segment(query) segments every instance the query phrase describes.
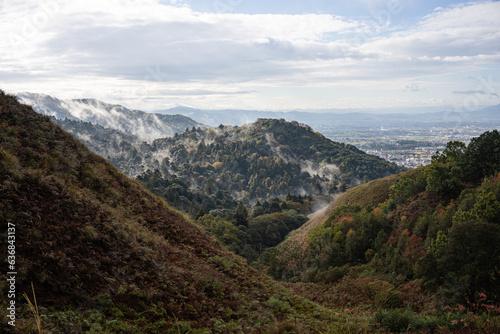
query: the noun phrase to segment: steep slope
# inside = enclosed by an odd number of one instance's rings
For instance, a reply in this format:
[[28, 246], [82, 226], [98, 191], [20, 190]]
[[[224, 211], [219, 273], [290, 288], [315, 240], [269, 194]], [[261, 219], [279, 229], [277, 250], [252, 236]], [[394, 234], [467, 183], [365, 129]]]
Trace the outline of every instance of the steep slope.
[[276, 248], [270, 249], [262, 257], [262, 265], [267, 267], [270, 274], [280, 279], [320, 282], [335, 282], [352, 270], [369, 273], [394, 285], [415, 284], [429, 292], [437, 292], [441, 302], [452, 303], [484, 302], [486, 297], [496, 303], [500, 302], [500, 291], [497, 281], [500, 277], [498, 267], [500, 256], [500, 133], [494, 129], [472, 139], [468, 146], [460, 142], [449, 142], [444, 152], [435, 155], [431, 165], [361, 185], [341, 195], [321, 214], [315, 216]]
[[138, 137], [143, 140], [151, 141], [157, 138], [172, 136], [176, 133], [182, 133], [186, 128], [199, 127], [204, 127], [204, 126], [188, 117], [180, 115], [169, 115], [149, 113], [136, 110], [131, 110], [120, 105], [109, 104], [98, 100], [92, 99], [61, 100], [47, 95], [30, 93], [21, 93], [16, 96], [24, 103], [32, 106], [34, 110], [42, 114], [55, 117], [62, 120], [66, 118], [73, 120], [78, 120], [95, 124], [121, 131]]
[[287, 237], [277, 248], [279, 255], [277, 259], [279, 263], [277, 266], [283, 268], [280, 272], [285, 271], [286, 275], [275, 278], [282, 279], [307, 280], [304, 275], [308, 268], [304, 261], [308, 254], [310, 243], [309, 235], [312, 230], [322, 227], [336, 209], [343, 206], [358, 205], [362, 207], [370, 206], [377, 206], [386, 201], [389, 197], [389, 190], [403, 175], [411, 177], [415, 174], [415, 170], [411, 170], [400, 174], [393, 175], [383, 178], [374, 180], [350, 189], [339, 195], [327, 206], [321, 210], [309, 216], [309, 220], [299, 228], [290, 233]]
[[[164, 202], [124, 175], [102, 158], [92, 153], [83, 145], [51, 122], [49, 118], [36, 113], [29, 107], [18, 103], [15, 98], [0, 92], [0, 219], [2, 225], [1, 238], [7, 241], [7, 227], [14, 227], [16, 261], [8, 271], [15, 271], [15, 297], [8, 300], [2, 298], [0, 315], [6, 319], [7, 303], [16, 301], [16, 327], [1, 323], [0, 332], [31, 333], [36, 329], [21, 293], [26, 292], [31, 296], [31, 283], [34, 287], [44, 330], [54, 333], [108, 332], [143, 333], [187, 332], [190, 328], [206, 328], [206, 332], [272, 332], [293, 316], [302, 329], [321, 326], [317, 321], [323, 317], [318, 306], [295, 296], [249, 267], [240, 259], [224, 250], [181, 215], [168, 207]], [[8, 281], [2, 280], [0, 284], [2, 291], [7, 291]]]
[[[374, 180], [347, 190], [346, 192], [339, 195], [326, 207], [310, 216], [310, 220], [292, 234], [299, 234], [306, 233], [313, 228], [324, 223], [326, 220], [335, 209], [341, 206], [356, 204], [364, 207], [369, 205], [376, 206], [386, 201], [389, 197], [389, 188], [398, 182], [398, 181], [403, 175], [415, 179], [418, 169], [414, 170], [410, 170], [403, 173], [393, 175], [383, 178]], [[296, 242], [292, 240], [286, 240], [299, 246], [300, 242]]]

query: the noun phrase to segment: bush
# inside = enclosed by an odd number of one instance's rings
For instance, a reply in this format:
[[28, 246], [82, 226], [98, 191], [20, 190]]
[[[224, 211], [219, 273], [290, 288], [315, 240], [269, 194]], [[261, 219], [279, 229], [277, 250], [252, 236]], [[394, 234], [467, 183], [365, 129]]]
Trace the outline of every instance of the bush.
[[290, 305], [287, 301], [283, 301], [274, 297], [272, 297], [268, 300], [268, 304], [271, 309], [276, 316], [285, 316], [294, 312]]
[[402, 304], [402, 300], [399, 292], [393, 288], [388, 288], [390, 289], [384, 290], [376, 294], [374, 298], [374, 302], [376, 307], [386, 309], [390, 309], [401, 306]]
[[420, 317], [408, 309], [403, 311], [400, 309], [392, 309], [387, 311], [383, 311], [375, 315], [375, 322], [384, 328], [389, 330], [392, 332], [405, 332], [411, 330], [417, 330], [430, 329], [432, 332], [436, 329], [439, 323], [438, 318], [432, 316]]

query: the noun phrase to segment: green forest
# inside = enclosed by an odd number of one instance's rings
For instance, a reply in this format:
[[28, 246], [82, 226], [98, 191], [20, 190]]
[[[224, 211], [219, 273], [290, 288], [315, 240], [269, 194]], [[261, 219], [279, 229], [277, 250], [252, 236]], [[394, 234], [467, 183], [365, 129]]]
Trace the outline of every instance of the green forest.
[[365, 153], [352, 146], [331, 141], [305, 124], [274, 119], [262, 119], [254, 123], [239, 127], [225, 126], [203, 130], [195, 127], [173, 137], [158, 139], [150, 143], [140, 141], [137, 137], [90, 123], [65, 119], [56, 122], [80, 139], [96, 153], [104, 157], [127, 175], [136, 178], [149, 189], [162, 196], [173, 206], [196, 217], [200, 210], [235, 210], [239, 200], [249, 209], [259, 201], [268, 201], [277, 197], [283, 200], [287, 194], [313, 196], [315, 201], [328, 202], [332, 195], [364, 182], [403, 171], [403, 169], [380, 158]]
[[170, 157], [162, 161], [159, 168], [163, 175], [175, 174], [182, 179], [190, 181], [195, 188], [211, 187], [214, 182], [216, 186], [246, 200], [263, 200], [289, 193], [296, 195], [301, 194], [312, 194], [321, 195], [343, 190], [354, 185], [401, 171], [399, 167], [374, 156], [368, 155], [352, 146], [334, 142], [326, 138], [306, 125], [282, 120], [270, 119], [261, 119], [255, 123], [241, 127], [226, 127], [222, 125], [215, 129], [200, 130], [194, 128], [172, 138], [158, 139], [152, 143], [154, 152], [169, 149]]
[[[363, 281], [385, 285], [378, 291], [374, 291], [372, 296], [375, 307], [391, 310], [378, 315], [376, 320], [388, 329], [402, 332], [408, 325], [434, 330], [444, 321], [443, 316], [455, 319], [448, 324], [450, 328], [475, 328], [476, 322], [489, 322], [488, 315], [499, 313], [500, 289], [498, 282], [500, 273], [500, 135], [496, 129], [473, 139], [468, 146], [460, 142], [449, 142], [444, 151], [435, 155], [431, 165], [382, 180], [358, 190], [348, 191], [338, 205], [331, 205], [331, 212], [323, 223], [302, 236], [303, 250], [290, 252], [290, 243], [266, 250], [259, 260], [261, 268], [276, 279], [294, 282], [310, 282], [335, 285]], [[385, 186], [386, 196], [370, 192], [380, 190], [381, 183]], [[456, 307], [462, 315], [449, 311]], [[421, 312], [424, 316], [417, 317], [415, 312]], [[403, 322], [399, 326], [396, 320]]]

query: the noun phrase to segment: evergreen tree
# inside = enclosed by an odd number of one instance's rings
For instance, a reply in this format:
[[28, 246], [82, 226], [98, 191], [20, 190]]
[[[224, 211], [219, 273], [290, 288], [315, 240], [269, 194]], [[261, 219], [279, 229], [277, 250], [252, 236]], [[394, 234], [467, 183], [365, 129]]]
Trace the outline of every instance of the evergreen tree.
[[244, 226], [248, 226], [248, 213], [246, 208], [243, 203], [243, 202], [240, 201], [237, 207], [234, 215], [235, 225], [238, 226], [242, 225]]

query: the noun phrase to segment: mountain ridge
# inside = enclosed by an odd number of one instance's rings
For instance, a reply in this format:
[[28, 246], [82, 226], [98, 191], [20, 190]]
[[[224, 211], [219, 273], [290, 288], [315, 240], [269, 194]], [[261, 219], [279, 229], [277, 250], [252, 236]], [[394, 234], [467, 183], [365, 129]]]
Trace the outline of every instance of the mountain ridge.
[[61, 100], [57, 98], [43, 94], [27, 93], [18, 93], [17, 96], [23, 103], [29, 104], [37, 111], [42, 114], [55, 117], [57, 119], [62, 120], [66, 119], [84, 121], [132, 134], [146, 141], [151, 141], [157, 138], [172, 136], [176, 133], [181, 133], [187, 128], [198, 127], [205, 128], [205, 125], [197, 122], [185, 116], [179, 115], [169, 115], [149, 113], [142, 111], [129, 109], [121, 105], [108, 103], [95, 99], [83, 99]]
[[348, 109], [339, 109], [332, 112], [325, 110], [303, 111], [273, 111], [251, 110], [235, 110], [231, 109], [211, 110], [200, 109], [185, 107], [176, 107], [164, 110], [158, 110], [154, 112], [170, 114], [179, 113], [193, 118], [205, 124], [216, 126], [220, 124], [229, 125], [236, 125], [240, 126], [246, 123], [254, 122], [259, 118], [283, 118], [289, 121], [296, 121], [306, 123], [316, 129], [320, 128], [326, 124], [333, 126], [349, 126], [380, 127], [389, 122], [403, 124], [407, 122], [425, 123], [431, 121], [438, 123], [451, 123], [465, 120], [474, 121], [484, 121], [491, 120], [500, 121], [500, 105], [494, 105], [482, 108], [458, 108], [450, 107], [443, 110], [431, 111], [424, 111], [415, 113], [393, 112], [388, 113], [372, 112], [360, 109], [346, 110]]
[[274, 119], [260, 119], [259, 121], [241, 127], [225, 126], [204, 130], [192, 130], [171, 138], [158, 139], [153, 142], [151, 156], [160, 153], [166, 158], [160, 162], [159, 170], [166, 176], [174, 174], [199, 188], [204, 188], [207, 182], [218, 180], [215, 186], [236, 194], [236, 198], [247, 201], [265, 200], [274, 197], [283, 197], [289, 193], [299, 195], [327, 195], [343, 187], [349, 187], [378, 177], [392, 174], [403, 169], [380, 158], [366, 154], [353, 146], [331, 141], [305, 124]]

